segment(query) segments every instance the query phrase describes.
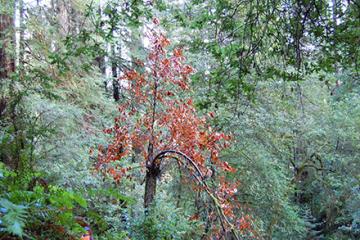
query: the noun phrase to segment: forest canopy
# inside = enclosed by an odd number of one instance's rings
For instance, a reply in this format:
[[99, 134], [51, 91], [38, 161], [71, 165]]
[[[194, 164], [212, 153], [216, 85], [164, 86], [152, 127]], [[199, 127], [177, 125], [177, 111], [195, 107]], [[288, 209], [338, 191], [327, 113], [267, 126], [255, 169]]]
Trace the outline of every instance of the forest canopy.
[[79, 239], [83, 240], [156, 239], [316, 239], [360, 239], [360, 234], [360, 47], [360, 3], [352, 0], [180, 0], [0, 0], [0, 239]]

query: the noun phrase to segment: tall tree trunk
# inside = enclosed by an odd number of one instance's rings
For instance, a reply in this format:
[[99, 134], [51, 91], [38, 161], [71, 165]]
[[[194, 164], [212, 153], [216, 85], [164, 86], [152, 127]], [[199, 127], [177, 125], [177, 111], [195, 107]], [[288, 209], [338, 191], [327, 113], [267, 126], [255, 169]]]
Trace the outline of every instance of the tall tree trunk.
[[70, 3], [69, 2], [69, 7], [68, 5], [69, 11], [69, 30], [72, 35], [75, 35], [79, 33], [80, 31], [80, 14], [75, 7], [75, 6]]
[[24, 0], [15, 0], [15, 6], [14, 17], [15, 21], [14, 25], [16, 29], [15, 36], [14, 34], [15, 39], [16, 51], [16, 60], [15, 62], [16, 68], [21, 68], [23, 64], [24, 58], [24, 33], [25, 29], [24, 22]]
[[14, 12], [10, 10], [14, 7], [13, 6], [9, 6], [11, 3], [1, 0], [0, 5], [5, 6], [5, 10], [1, 9], [0, 12], [0, 43], [1, 41], [0, 48], [0, 79], [8, 78], [10, 74], [15, 71], [15, 62], [13, 56], [9, 53], [9, 49], [13, 49], [14, 33], [13, 35], [14, 24], [12, 12]]
[[117, 70], [116, 53], [114, 44], [112, 44], [111, 48], [112, 56], [111, 67], [112, 71], [112, 75], [113, 79], [112, 78], [113, 90], [113, 97], [115, 101], [119, 101], [120, 98], [119, 89], [118, 75]]
[[[15, 37], [14, 30], [14, 1], [0, 0], [0, 59], [0, 87], [3, 86], [6, 79], [10, 77], [11, 73], [15, 71], [15, 64], [14, 53], [15, 47], [14, 41]], [[11, 96], [4, 95], [4, 91], [0, 90], [0, 118], [8, 117], [10, 114], [8, 100]], [[0, 160], [12, 168], [16, 168], [16, 161], [14, 161], [11, 154], [5, 147], [0, 153]]]
[[19, 0], [19, 16], [20, 28], [19, 45], [19, 66], [22, 67], [24, 60], [24, 35], [25, 31], [24, 16], [24, 0]]
[[68, 10], [67, 1], [65, 0], [59, 0], [58, 3], [58, 15], [59, 31], [61, 36], [64, 37], [69, 33], [69, 14]]
[[[117, 69], [118, 71], [117, 55], [120, 54], [120, 53], [116, 51], [116, 47], [115, 44], [117, 43], [112, 43], [111, 46], [111, 61], [112, 77], [113, 93], [113, 97], [115, 101], [119, 101], [120, 97], [120, 88], [118, 78], [118, 74]], [[114, 33], [113, 34], [113, 38], [115, 38]]]
[[[4, 83], [5, 79], [9, 77], [11, 73], [15, 71], [15, 61], [9, 50], [13, 48], [14, 33], [13, 35], [14, 24], [12, 12], [14, 5], [13, 5], [5, 0], [0, 0], [0, 7], [1, 5], [0, 14], [0, 88]], [[5, 114], [8, 103], [7, 97], [3, 95], [3, 91], [0, 91], [0, 119]]]
[[[106, 76], [106, 67], [105, 56], [104, 52], [100, 51], [98, 56], [95, 59], [96, 62], [101, 72], [104, 77]], [[102, 11], [101, 6], [99, 3], [98, 12], [98, 16], [100, 20], [100, 22], [102, 22]], [[107, 91], [107, 83], [105, 79], [104, 83], [105, 91]], [[99, 24], [101, 25], [97, 26], [97, 27], [102, 28], [102, 23]]]

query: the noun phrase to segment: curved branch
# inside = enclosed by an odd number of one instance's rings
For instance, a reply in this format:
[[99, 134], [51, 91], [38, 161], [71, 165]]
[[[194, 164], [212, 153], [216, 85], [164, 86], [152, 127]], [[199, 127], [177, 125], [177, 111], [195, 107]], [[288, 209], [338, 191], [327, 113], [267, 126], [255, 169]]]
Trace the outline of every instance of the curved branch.
[[198, 173], [200, 175], [202, 182], [204, 179], [204, 177], [201, 171], [195, 162], [189, 157], [184, 153], [180, 151], [172, 150], [164, 150], [157, 154], [154, 158], [154, 163], [156, 159], [160, 159], [164, 157], [166, 154], [170, 153], [179, 155], [189, 162], [195, 169]]
[[154, 161], [158, 159], [160, 160], [168, 154], [176, 154], [182, 157], [187, 161], [193, 166], [200, 176], [200, 178], [196, 175], [194, 175], [197, 181], [205, 187], [205, 191], [207, 192], [214, 202], [217, 208], [216, 208], [218, 212], [218, 216], [220, 217], [220, 222], [224, 231], [225, 231], [224, 220], [231, 228], [231, 230], [234, 235], [235, 239], [240, 239], [237, 234], [233, 225], [227, 218], [224, 213], [222, 207], [221, 209], [221, 205], [215, 195], [211, 192], [209, 187], [205, 181], [204, 182], [205, 179], [200, 169], [194, 161], [184, 153], [180, 151], [172, 150], [165, 150], [160, 152], [154, 157], [153, 161], [156, 162]]

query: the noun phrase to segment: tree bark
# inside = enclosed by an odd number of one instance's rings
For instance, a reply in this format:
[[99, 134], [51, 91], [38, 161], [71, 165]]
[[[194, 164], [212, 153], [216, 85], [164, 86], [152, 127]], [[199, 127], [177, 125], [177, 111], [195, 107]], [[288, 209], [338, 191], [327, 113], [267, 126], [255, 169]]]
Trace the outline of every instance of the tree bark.
[[62, 37], [68, 36], [67, 35], [69, 32], [69, 14], [67, 6], [66, 7], [67, 3], [65, 0], [59, 0], [58, 3], [58, 14], [59, 32]]
[[117, 77], [118, 79], [117, 68], [117, 64], [115, 59], [116, 51], [115, 53], [115, 48], [114, 44], [111, 46], [112, 56], [111, 66], [112, 70], [112, 74], [113, 80], [112, 78], [113, 90], [113, 97], [115, 101], [119, 101], [120, 97], [119, 88], [119, 83]]
[[16, 49], [15, 50], [16, 54], [15, 67], [17, 69], [22, 67], [24, 60], [24, 33], [25, 29], [24, 22], [24, 0], [15, 0], [14, 5], [14, 26], [16, 30], [15, 29], [14, 36], [14, 41]]
[[[96, 61], [101, 72], [105, 77], [106, 73], [105, 58], [105, 57], [102, 51], [100, 51], [100, 55], [95, 58], [95, 62]], [[102, 12], [100, 4], [98, 10], [98, 15], [101, 21], [102, 21]], [[103, 28], [102, 27], [101, 23], [100, 26], [97, 27]]]
[[[15, 62], [13, 56], [12, 57], [8, 50], [12, 48], [14, 38], [13, 29], [14, 26], [13, 17], [10, 10], [12, 9], [13, 5], [3, 2], [5, 1], [0, 0], [0, 5], [5, 8], [0, 9], [0, 86], [2, 86], [6, 78], [9, 78], [10, 74], [15, 71]], [[4, 115], [6, 110], [7, 104], [7, 97], [0, 93], [0, 119]]]
[[[14, 44], [15, 35], [14, 34], [14, 20], [13, 16], [14, 12], [14, 1], [8, 1], [0, 0], [0, 58], [0, 87], [2, 87], [6, 79], [10, 77], [11, 73], [15, 71], [15, 60], [13, 54], [15, 49]], [[9, 116], [9, 110], [8, 101], [10, 97], [5, 95], [1, 88], [0, 91], [0, 118], [2, 119]], [[15, 160], [14, 162], [6, 146], [0, 152], [0, 160], [10, 167], [14, 168], [15, 164]]]
[[157, 172], [156, 170], [152, 168], [148, 168], [147, 171], [145, 179], [145, 187], [144, 202], [144, 206], [147, 210], [150, 207], [153, 202], [155, 198], [157, 183]]
[[[115, 101], [119, 101], [120, 97], [120, 88], [118, 80], [118, 72], [117, 74], [118, 65], [116, 55], [119, 54], [120, 56], [120, 51], [116, 51], [116, 47], [117, 43], [118, 42], [114, 41], [116, 39], [116, 35], [115, 32], [116, 28], [115, 26], [111, 26], [111, 31], [113, 43], [112, 41], [111, 46], [111, 64], [112, 74], [113, 80], [112, 78], [113, 92], [113, 97]], [[117, 14], [117, 11], [115, 7], [112, 11], [114, 15]]]
[[15, 63], [14, 59], [9, 53], [9, 49], [11, 49], [11, 45], [13, 45], [13, 17], [11, 14], [3, 13], [0, 12], [0, 67], [0, 79], [8, 78], [10, 74], [11, 73], [15, 71]]
[[[145, 182], [144, 205], [144, 209], [148, 209], [153, 202], [155, 198], [157, 182], [157, 178], [159, 173], [159, 166], [156, 166], [155, 162], [156, 158], [156, 156], [154, 160], [153, 141], [153, 137], [152, 137], [149, 143], [148, 148], [148, 155], [146, 163], [147, 173], [146, 171]], [[152, 110], [155, 111], [155, 108]]]
[[19, 47], [19, 66], [21, 67], [23, 66], [24, 58], [24, 39], [25, 41], [24, 35], [25, 31], [24, 16], [25, 11], [24, 6], [24, 0], [19, 0], [19, 14], [20, 30]]

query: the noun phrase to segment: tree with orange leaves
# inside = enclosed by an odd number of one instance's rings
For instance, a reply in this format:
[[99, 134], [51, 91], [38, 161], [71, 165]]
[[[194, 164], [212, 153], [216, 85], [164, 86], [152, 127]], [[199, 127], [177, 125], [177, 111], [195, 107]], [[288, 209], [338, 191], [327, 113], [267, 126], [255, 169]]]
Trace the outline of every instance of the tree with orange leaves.
[[[142, 64], [143, 71], [129, 70], [118, 80], [126, 83], [123, 88], [131, 95], [131, 101], [126, 101], [118, 106], [120, 114], [115, 120], [115, 126], [104, 131], [114, 137], [106, 149], [100, 148], [96, 167], [100, 171], [112, 175], [118, 181], [127, 174], [128, 169], [119, 167], [109, 167], [111, 163], [118, 161], [135, 152], [143, 156], [146, 171], [145, 182], [144, 207], [148, 208], [153, 202], [155, 197], [158, 178], [161, 173], [160, 168], [165, 161], [175, 160], [181, 166], [185, 166], [201, 190], [206, 192], [211, 198], [216, 208], [215, 219], [219, 219], [223, 233], [231, 230], [236, 237], [236, 229], [243, 229], [246, 224], [235, 217], [234, 210], [236, 205], [232, 203], [236, 187], [226, 182], [222, 176], [218, 189], [211, 189], [207, 183], [207, 179], [211, 178], [215, 170], [219, 176], [225, 172], [235, 172], [236, 170], [227, 163], [219, 159], [219, 152], [229, 145], [230, 136], [214, 131], [207, 123], [207, 119], [215, 116], [212, 112], [206, 117], [199, 117], [189, 95], [190, 89], [189, 83], [190, 76], [195, 70], [189, 65], [185, 64], [185, 59], [182, 48], [175, 48], [170, 54], [168, 48], [171, 42], [159, 31], [151, 30], [149, 36], [151, 47], [146, 63]], [[158, 26], [158, 20], [154, 19], [154, 24]]]

